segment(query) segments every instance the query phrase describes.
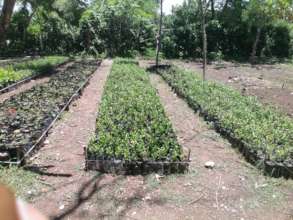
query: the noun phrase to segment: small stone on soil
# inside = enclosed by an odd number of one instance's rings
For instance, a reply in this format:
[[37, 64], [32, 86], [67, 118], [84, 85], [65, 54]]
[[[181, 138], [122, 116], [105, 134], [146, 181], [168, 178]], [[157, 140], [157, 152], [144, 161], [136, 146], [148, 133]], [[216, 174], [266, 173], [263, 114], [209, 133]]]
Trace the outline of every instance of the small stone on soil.
[[151, 199], [151, 197], [149, 195], [145, 197], [141, 200], [146, 201], [150, 201]]
[[215, 166], [215, 162], [211, 161], [209, 161], [205, 163], [205, 167], [209, 169], [213, 169]]
[[162, 181], [160, 179], [164, 177], [165, 176], [163, 176], [156, 174], [155, 173], [155, 177], [158, 182]]

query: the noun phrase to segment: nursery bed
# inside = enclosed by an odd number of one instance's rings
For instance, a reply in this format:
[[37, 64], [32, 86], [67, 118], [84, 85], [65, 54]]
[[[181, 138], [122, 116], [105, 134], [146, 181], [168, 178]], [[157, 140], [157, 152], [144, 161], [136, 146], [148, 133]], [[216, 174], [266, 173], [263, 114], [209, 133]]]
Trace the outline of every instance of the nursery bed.
[[9, 81], [0, 83], [0, 94], [2, 94], [11, 91], [28, 82], [35, 79], [40, 77], [43, 75], [48, 74], [52, 74], [56, 68], [58, 68], [61, 66], [66, 64], [71, 61], [69, 58], [65, 57], [43, 57], [45, 58], [40, 58], [32, 60], [26, 60], [13, 63], [14, 62], [1, 66], [0, 64], [0, 68], [6, 69], [10, 69], [9, 71], [14, 72], [9, 74], [19, 74], [19, 72], [23, 72], [24, 76], [20, 77], [20, 79], [19, 80], [11, 79]]
[[6, 66], [8, 65], [12, 65], [14, 64], [23, 62], [31, 60], [40, 58], [40, 56], [34, 56], [36, 57], [28, 56], [26, 57], [19, 58], [5, 59], [0, 59], [0, 67]]
[[194, 73], [182, 70], [173, 66], [166, 66], [159, 69], [159, 73], [178, 95], [185, 99], [192, 109], [199, 112], [208, 121], [213, 124], [217, 131], [229, 139], [242, 153], [249, 162], [264, 170], [266, 174], [277, 177], [293, 178], [293, 123], [290, 118], [272, 108], [263, 106], [253, 98], [243, 96], [234, 90], [218, 84], [209, 82], [204, 82], [196, 77]]
[[[64, 111], [69, 107], [70, 103], [79, 97], [89, 81], [100, 62], [90, 61], [75, 62], [73, 65], [64, 71], [53, 76], [49, 82], [31, 89], [4, 102], [0, 109], [0, 114], [1, 122], [0, 139], [1, 143], [0, 148], [1, 159], [0, 164], [22, 164], [31, 154], [35, 150], [42, 145], [49, 131]], [[28, 101], [32, 97], [36, 97], [32, 102]]]
[[119, 59], [115, 61], [106, 85], [97, 121], [96, 135], [85, 150], [86, 156], [86, 169], [91, 170], [96, 170], [107, 173], [126, 174], [145, 174], [153, 172], [170, 173], [181, 173], [187, 171], [189, 164], [189, 155], [184, 155], [183, 149], [177, 142], [176, 136], [173, 130], [172, 126], [165, 113], [155, 90], [151, 85], [147, 74], [143, 69], [139, 68], [135, 61]]

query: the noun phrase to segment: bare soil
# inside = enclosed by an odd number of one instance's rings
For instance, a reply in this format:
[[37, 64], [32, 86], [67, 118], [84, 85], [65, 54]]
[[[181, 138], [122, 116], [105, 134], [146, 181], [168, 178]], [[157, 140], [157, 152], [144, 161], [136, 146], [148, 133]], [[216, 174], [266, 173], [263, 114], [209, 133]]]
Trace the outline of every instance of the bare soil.
[[[95, 73], [88, 86], [85, 90], [81, 98], [72, 104], [70, 110], [60, 122], [53, 128], [51, 133], [45, 142], [46, 146], [39, 151], [32, 160], [32, 165], [27, 168], [37, 173], [42, 177], [40, 179], [45, 186], [37, 195], [33, 200], [36, 207], [52, 218], [65, 217], [76, 209], [83, 200], [86, 200], [86, 190], [96, 184], [98, 176], [94, 173], [88, 173], [84, 171], [84, 160], [85, 162], [84, 150], [95, 130], [95, 123], [97, 115], [98, 107], [102, 94], [104, 85], [111, 68], [112, 61], [105, 60]], [[76, 219], [82, 219], [83, 209], [79, 209], [79, 213], [76, 214]], [[90, 194], [97, 190], [93, 190]]]
[[[48, 82], [50, 80], [50, 76], [49, 75], [45, 75], [43, 76], [37, 77], [37, 78], [28, 82], [23, 84], [14, 90], [11, 91], [6, 93], [0, 94], [0, 104], [9, 99], [13, 96], [29, 90], [35, 86], [41, 84]], [[67, 68], [73, 64], [73, 62], [69, 62], [57, 68], [56, 69], [57, 72], [62, 71], [63, 71]]]
[[[156, 89], [167, 114], [171, 121], [181, 145], [190, 149], [192, 162], [188, 173], [163, 176], [156, 174], [144, 176], [117, 176], [84, 171], [84, 158], [83, 149], [87, 144], [95, 128], [96, 115], [101, 98], [104, 84], [111, 67], [111, 61], [104, 61], [85, 90], [83, 96], [73, 104], [71, 109], [52, 131], [48, 138], [47, 144], [32, 160], [32, 164], [29, 168], [38, 174], [43, 187], [35, 195], [33, 199], [34, 205], [53, 219], [195, 219], [199, 220], [216, 219], [252, 219], [293, 220], [293, 180], [275, 179], [263, 176], [258, 170], [247, 163], [233, 147], [230, 143], [214, 131], [211, 127], [189, 108], [185, 101], [177, 97], [166, 83], [157, 75], [150, 75], [151, 82]], [[204, 167], [207, 161], [215, 161], [215, 166], [212, 170]]]
[[[237, 89], [246, 95], [253, 95], [258, 97], [261, 102], [272, 105], [291, 116], [293, 116], [293, 65], [285, 64], [276, 64], [272, 65], [266, 64], [262, 64], [254, 65], [237, 63], [227, 62], [221, 61], [223, 62], [215, 62], [208, 65], [207, 72], [207, 79], [219, 82]], [[186, 69], [194, 71], [201, 75], [202, 70], [202, 66], [200, 62], [192, 61], [194, 62], [174, 60], [173, 63]]]

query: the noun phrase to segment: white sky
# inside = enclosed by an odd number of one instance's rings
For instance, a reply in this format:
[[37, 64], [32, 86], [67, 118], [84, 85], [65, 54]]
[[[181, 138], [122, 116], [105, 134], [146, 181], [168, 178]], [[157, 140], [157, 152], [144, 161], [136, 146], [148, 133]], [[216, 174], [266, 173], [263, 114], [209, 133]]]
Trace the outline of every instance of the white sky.
[[[183, 0], [163, 0], [163, 10], [165, 14], [170, 14], [172, 10], [172, 6], [180, 5], [185, 1]], [[18, 9], [19, 8], [17, 3], [16, 5], [16, 9]], [[3, 0], [0, 0], [0, 4], [2, 1]]]
[[163, 3], [164, 13], [169, 14], [171, 13], [172, 7], [173, 6], [177, 5], [181, 5], [184, 1], [185, 0], [164, 0]]

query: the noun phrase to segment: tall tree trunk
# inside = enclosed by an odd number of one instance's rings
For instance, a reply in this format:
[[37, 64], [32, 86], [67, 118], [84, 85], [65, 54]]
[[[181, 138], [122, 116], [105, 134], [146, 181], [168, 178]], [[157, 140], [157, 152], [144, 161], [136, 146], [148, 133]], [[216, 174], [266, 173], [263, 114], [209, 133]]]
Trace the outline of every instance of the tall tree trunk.
[[207, 42], [206, 25], [206, 6], [207, 8], [206, 0], [199, 0], [201, 8], [202, 26], [202, 32], [203, 46], [202, 50], [203, 58], [203, 79], [204, 81], [206, 80], [206, 76], [207, 58]]
[[251, 63], [254, 64], [255, 64], [256, 60], [256, 55], [258, 46], [260, 39], [262, 29], [259, 27], [258, 26], [257, 31], [255, 41], [254, 41], [251, 54], [250, 59]]
[[0, 45], [3, 45], [5, 41], [6, 37], [6, 33], [8, 28], [9, 27], [11, 18], [16, 1], [17, 0], [4, 0], [4, 2], [1, 15], [0, 18]]
[[160, 0], [160, 13], [159, 28], [158, 35], [157, 33], [156, 39], [157, 43], [156, 48], [156, 66], [158, 69], [159, 63], [159, 56], [161, 48], [161, 40], [162, 30], [163, 14], [163, 0]]
[[212, 20], [215, 19], [215, 0], [210, 0], [211, 4], [211, 8]]

